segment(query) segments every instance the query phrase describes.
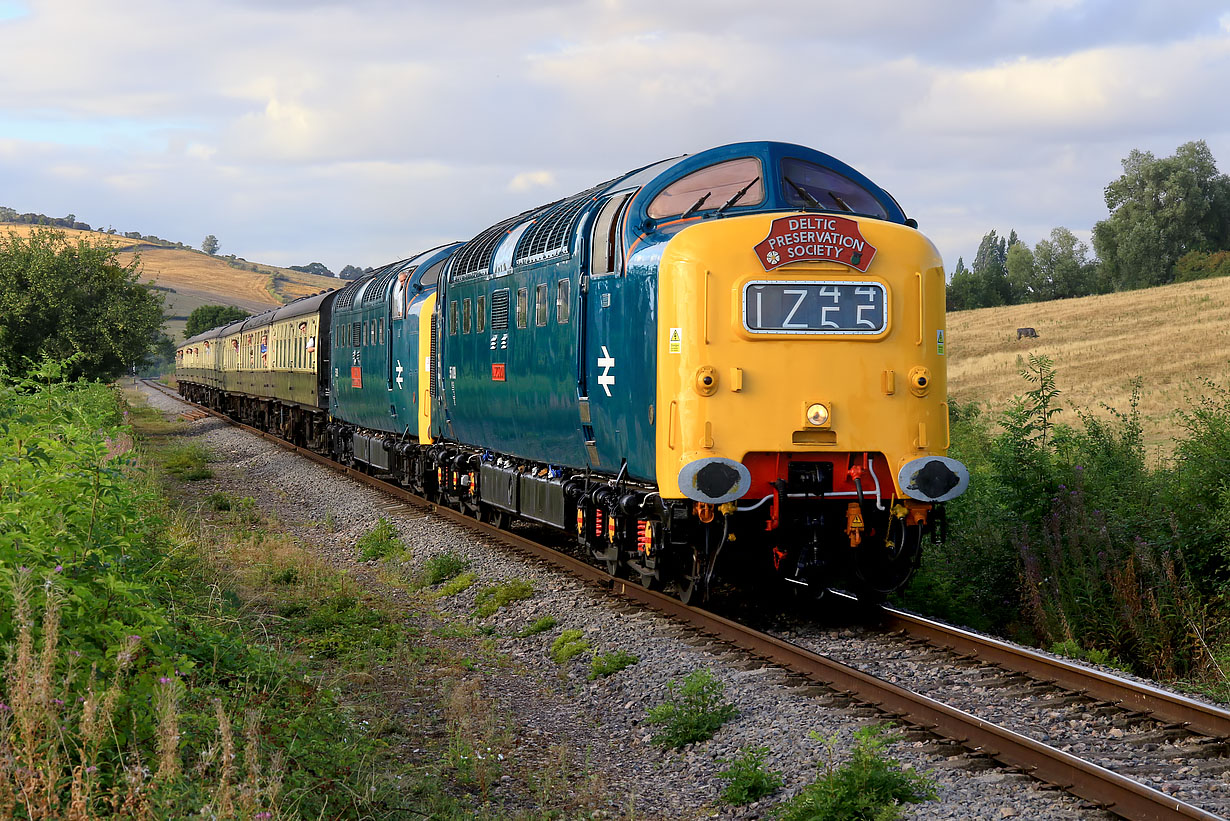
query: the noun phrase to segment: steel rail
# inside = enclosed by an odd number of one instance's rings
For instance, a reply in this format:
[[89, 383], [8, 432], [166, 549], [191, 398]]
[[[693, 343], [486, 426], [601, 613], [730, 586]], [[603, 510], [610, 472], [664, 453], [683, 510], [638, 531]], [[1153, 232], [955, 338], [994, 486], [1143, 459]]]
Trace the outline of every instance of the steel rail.
[[396, 497], [480, 531], [536, 559], [551, 563], [621, 596], [688, 623], [706, 633], [874, 707], [887, 714], [990, 757], [1132, 821], [1176, 821], [1180, 819], [1227, 820], [1146, 785], [935, 700], [897, 686], [822, 655], [759, 632], [699, 608], [691, 607], [672, 597], [614, 577], [589, 564], [518, 535], [497, 528], [332, 460], [187, 400], [165, 386], [146, 380], [149, 384], [187, 404], [206, 411], [224, 421]]
[[1049, 656], [1039, 652], [891, 608], [883, 608], [881, 624], [890, 630], [900, 631], [951, 652], [1019, 672], [1043, 682], [1114, 704], [1127, 710], [1147, 714], [1165, 723], [1185, 727], [1200, 734], [1220, 739], [1230, 738], [1230, 711], [1146, 684]]

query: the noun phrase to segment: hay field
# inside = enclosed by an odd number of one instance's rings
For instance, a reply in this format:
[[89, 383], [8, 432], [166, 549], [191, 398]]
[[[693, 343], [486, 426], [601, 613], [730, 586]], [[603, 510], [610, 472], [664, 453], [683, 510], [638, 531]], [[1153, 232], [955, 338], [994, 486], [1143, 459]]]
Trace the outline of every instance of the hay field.
[[[1230, 375], [1230, 278], [1220, 278], [1129, 292], [1032, 304], [954, 312], [948, 315], [949, 393], [959, 400], [987, 402], [993, 410], [1004, 409], [1012, 396], [1022, 394], [1030, 387], [1018, 374], [1018, 360], [1033, 352], [1053, 358], [1063, 408], [1083, 407], [1104, 416], [1100, 403], [1127, 411], [1133, 377], [1143, 379], [1141, 409], [1146, 442], [1164, 453], [1179, 430], [1173, 412], [1187, 405], [1188, 391], [1198, 390], [1201, 376], [1225, 383]], [[1017, 327], [1035, 327], [1040, 338], [1017, 340]], [[1076, 416], [1066, 409], [1056, 419], [1075, 424]]]

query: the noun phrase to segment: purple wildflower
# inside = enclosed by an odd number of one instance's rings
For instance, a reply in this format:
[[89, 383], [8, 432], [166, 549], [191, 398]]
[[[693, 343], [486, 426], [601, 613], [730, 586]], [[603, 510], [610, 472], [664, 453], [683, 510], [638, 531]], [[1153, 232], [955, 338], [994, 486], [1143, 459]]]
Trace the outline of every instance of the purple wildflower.
[[55, 573], [59, 573], [63, 572], [63, 566], [58, 564], [55, 568]]

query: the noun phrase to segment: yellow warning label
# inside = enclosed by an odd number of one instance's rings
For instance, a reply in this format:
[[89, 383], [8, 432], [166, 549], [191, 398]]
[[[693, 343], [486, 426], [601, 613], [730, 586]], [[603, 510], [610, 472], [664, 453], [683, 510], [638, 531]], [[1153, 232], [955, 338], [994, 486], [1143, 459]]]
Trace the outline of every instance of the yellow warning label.
[[671, 328], [669, 336], [668, 351], [671, 354], [680, 354], [682, 349], [682, 337], [681, 328]]

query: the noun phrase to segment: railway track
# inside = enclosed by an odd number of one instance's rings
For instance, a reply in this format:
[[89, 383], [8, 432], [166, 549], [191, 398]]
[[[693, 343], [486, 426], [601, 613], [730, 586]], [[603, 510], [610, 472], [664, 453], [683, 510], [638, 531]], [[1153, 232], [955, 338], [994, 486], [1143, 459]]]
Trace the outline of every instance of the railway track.
[[[398, 486], [335, 463], [322, 456], [185, 400], [163, 385], [147, 380], [147, 384], [194, 408], [180, 418], [196, 421], [207, 413], [410, 504], [427, 509], [486, 534], [513, 549], [685, 623], [714, 638], [876, 708], [890, 716], [926, 730], [1064, 790], [1114, 814], [1127, 819], [1220, 819], [1224, 818], [1099, 765], [816, 652], [616, 577], [573, 557], [419, 497]], [[993, 665], [1136, 714], [1150, 717], [1171, 728], [1181, 728], [1218, 740], [1230, 739], [1230, 712], [1139, 682], [1098, 671], [900, 611], [884, 609], [881, 626], [959, 657]]]

